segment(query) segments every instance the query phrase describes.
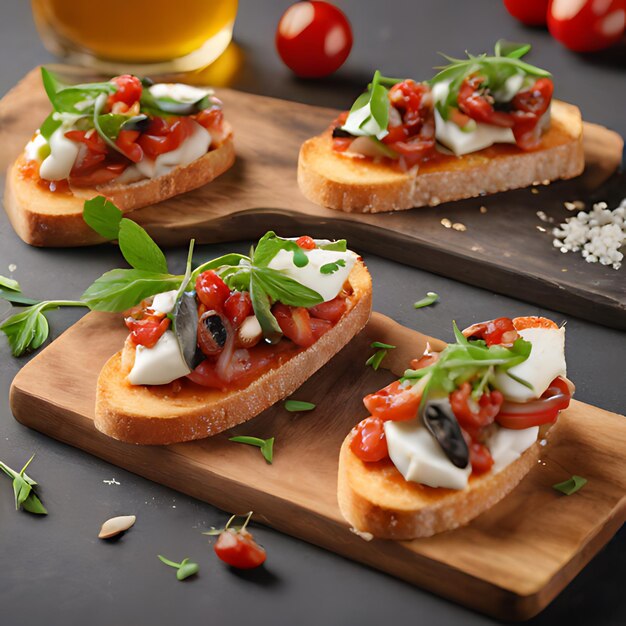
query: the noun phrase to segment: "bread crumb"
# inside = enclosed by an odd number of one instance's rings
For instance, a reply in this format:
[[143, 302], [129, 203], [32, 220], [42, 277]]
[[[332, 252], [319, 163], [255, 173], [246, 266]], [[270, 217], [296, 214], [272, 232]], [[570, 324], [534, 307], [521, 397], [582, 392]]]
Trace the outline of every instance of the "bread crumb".
[[539, 194], [539, 190], [533, 187], [532, 189], [531, 187], [531, 193], [536, 195]]
[[368, 532], [362, 531], [360, 531], [353, 527], [351, 527], [349, 531], [358, 536], [364, 540], [369, 542], [370, 541], [374, 539], [374, 538], [373, 534]]
[[461, 232], [465, 232], [467, 229], [467, 227], [462, 223], [454, 223], [453, 225], [452, 223], [452, 228], [457, 231]]
[[487, 213], [488, 210], [487, 207], [483, 205], [483, 206], [480, 207], [480, 213], [483, 214]]
[[452, 222], [447, 218], [442, 218], [440, 222], [444, 227], [449, 229], [450, 228], [452, 227]]
[[544, 233], [547, 232], [547, 229], [541, 226], [537, 225], [536, 228], [539, 231]]

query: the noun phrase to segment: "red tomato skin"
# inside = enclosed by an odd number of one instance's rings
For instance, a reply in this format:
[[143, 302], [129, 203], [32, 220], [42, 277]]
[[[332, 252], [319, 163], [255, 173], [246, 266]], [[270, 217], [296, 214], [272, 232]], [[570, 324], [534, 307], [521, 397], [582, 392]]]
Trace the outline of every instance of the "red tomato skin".
[[317, 247], [315, 241], [309, 236], [305, 235], [300, 237], [296, 240], [296, 244], [301, 248], [307, 250], [312, 250]]
[[135, 102], [140, 99], [142, 92], [142, 86], [141, 82], [137, 77], [127, 74], [114, 77], [110, 82], [114, 83], [117, 87], [117, 91], [109, 96], [108, 100], [109, 106], [116, 102], [123, 102], [129, 107]]
[[218, 558], [229, 565], [238, 569], [253, 569], [263, 564], [266, 560], [266, 551], [254, 541], [251, 534], [245, 530], [238, 532], [231, 530], [225, 530], [220, 535], [217, 541], [214, 545], [214, 550]]
[[[275, 40], [277, 50], [284, 63], [299, 77], [312, 78], [327, 76], [337, 70], [346, 60], [351, 50], [353, 41], [351, 26], [344, 13], [332, 4], [321, 1], [298, 2], [287, 9], [278, 24]], [[311, 15], [312, 19], [298, 32], [292, 35], [289, 31], [299, 19], [305, 22]], [[326, 49], [332, 46], [332, 52]]]
[[479, 400], [475, 410], [470, 404], [470, 397], [472, 389], [469, 382], [465, 382], [457, 389], [450, 393], [449, 397], [451, 408], [461, 427], [468, 427], [476, 429], [485, 427], [492, 423], [498, 413], [503, 402], [503, 397], [502, 393], [496, 390], [484, 393]]
[[225, 301], [223, 305], [224, 312], [226, 316], [237, 329], [245, 319], [252, 314], [253, 309], [250, 296], [248, 292], [242, 292], [234, 291]]
[[472, 474], [479, 475], [488, 472], [495, 463], [488, 447], [484, 444], [473, 441], [469, 445], [470, 461], [472, 468]]
[[311, 328], [315, 341], [316, 341], [327, 332], [331, 329], [333, 325], [330, 321], [311, 317], [310, 320]]
[[393, 421], [404, 421], [414, 419], [417, 415], [421, 399], [421, 395], [417, 395], [408, 390], [403, 389], [400, 385], [400, 381], [395, 381], [384, 388], [372, 394], [367, 395], [363, 400], [365, 406], [372, 415], [382, 421], [392, 420]]
[[226, 300], [230, 295], [230, 289], [218, 275], [213, 270], [207, 270], [199, 275], [196, 280], [196, 293], [199, 300], [203, 304], [209, 309], [214, 309], [218, 311], [222, 311]]
[[376, 417], [368, 417], [360, 422], [355, 428], [353, 437], [350, 443], [350, 449], [358, 458], [365, 462], [375, 462], [380, 461], [388, 457], [388, 449], [382, 420]]
[[[551, 0], [547, 16], [547, 23], [549, 31], [554, 38], [570, 50], [577, 52], [592, 52], [606, 49], [619, 41], [624, 33], [624, 17], [626, 13], [626, 0], [612, 0], [607, 4], [605, 12], [601, 15], [596, 14], [594, 10], [594, 0], [587, 0], [579, 11], [568, 19], [559, 19], [560, 13], [557, 6], [566, 4], [561, 0]], [[612, 28], [610, 33], [603, 32], [604, 20], [608, 14], [621, 12], [622, 18], [621, 28]], [[616, 23], [619, 27], [619, 17]]]
[[312, 329], [308, 310], [302, 307], [290, 307], [281, 303], [276, 303], [272, 309], [272, 312], [276, 319], [284, 335], [300, 347], [308, 348], [315, 342], [315, 338]]
[[545, 25], [547, 21], [547, 15], [549, 0], [504, 0], [504, 4], [508, 12], [515, 18], [524, 24], [531, 26], [538, 26]]
[[129, 317], [125, 319], [125, 323], [131, 332], [130, 337], [132, 341], [135, 345], [142, 345], [148, 348], [154, 347], [159, 339], [169, 327], [170, 323], [170, 319], [166, 317], [160, 318], [153, 316], [139, 320]]
[[339, 321], [346, 311], [347, 305], [345, 298], [338, 296], [332, 300], [313, 306], [308, 309], [311, 316], [323, 320], [327, 320], [333, 323], [335, 323]]

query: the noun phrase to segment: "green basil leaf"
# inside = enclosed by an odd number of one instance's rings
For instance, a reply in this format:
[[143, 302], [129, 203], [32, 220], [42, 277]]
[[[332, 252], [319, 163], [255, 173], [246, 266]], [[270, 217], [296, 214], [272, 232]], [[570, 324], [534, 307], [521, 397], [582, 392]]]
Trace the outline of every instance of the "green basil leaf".
[[209, 270], [218, 270], [219, 268], [226, 267], [238, 268], [242, 260], [250, 263], [250, 258], [244, 255], [234, 253], [230, 253], [204, 263], [197, 267], [192, 273], [191, 279], [195, 282], [195, 279], [203, 272]]
[[265, 440], [260, 438], [248, 436], [237, 436], [229, 438], [229, 441], [259, 447], [262, 454], [268, 464], [271, 464], [273, 460], [273, 451], [274, 437]]
[[323, 244], [319, 244], [318, 247], [324, 250], [346, 252], [347, 250], [347, 242], [344, 238], [340, 240], [337, 240], [330, 243]]
[[366, 366], [371, 366], [375, 371], [378, 370], [384, 359], [387, 354], [387, 350], [383, 349], [380, 349], [371, 356], [366, 362]]
[[32, 305], [40, 303], [38, 300], [33, 299], [22, 296], [19, 292], [7, 291], [0, 288], [0, 299], [3, 299], [17, 305]]
[[117, 139], [121, 130], [129, 129], [139, 122], [148, 119], [146, 115], [142, 114], [135, 116], [130, 116], [121, 114], [107, 113], [98, 116], [98, 130], [111, 140]]
[[0, 275], [0, 287], [6, 290], [9, 290], [15, 292], [20, 292], [21, 290], [19, 283], [16, 280]]
[[181, 567], [182, 563], [179, 563], [172, 561], [161, 555], [157, 555], [158, 559], [163, 563], [169, 566], [177, 569]]
[[414, 303], [414, 308], [417, 309], [429, 306], [433, 304], [438, 301], [439, 297], [435, 292], [427, 292], [426, 296]]
[[281, 249], [293, 252], [293, 261], [295, 266], [300, 268], [306, 266], [309, 261], [304, 250], [297, 245], [295, 241], [282, 238], [277, 236], [273, 231], [269, 231], [260, 239], [254, 252], [252, 259], [252, 263], [257, 267], [266, 267]]
[[316, 408], [315, 404], [310, 402], [294, 400], [289, 399], [284, 402], [284, 407], [286, 411], [293, 412], [303, 412], [310, 411]]
[[377, 69], [367, 91], [359, 96], [353, 105], [342, 129], [354, 136], [371, 136], [381, 139], [388, 133], [389, 100], [387, 88], [380, 83], [384, 78]]
[[42, 312], [45, 302], [29, 307], [20, 313], [12, 316], [3, 322], [0, 326], [0, 330], [6, 334], [13, 356], [19, 356], [28, 350], [40, 347], [47, 337], [49, 329], [47, 321]]
[[18, 475], [13, 482], [13, 486], [15, 501], [15, 508], [17, 511], [21, 507], [24, 502], [28, 497], [30, 493], [32, 488], [22, 477]]
[[128, 263], [137, 270], [141, 270], [158, 273], [167, 274], [168, 270], [167, 263], [164, 254], [155, 242], [141, 226], [131, 220], [122, 217], [119, 227], [119, 233], [118, 238], [120, 250]]
[[68, 86], [61, 82], [56, 74], [54, 74], [42, 66], [41, 71], [42, 82], [47, 95], [50, 101], [53, 103], [57, 92], [67, 87]]
[[320, 273], [324, 275], [329, 275], [334, 273], [339, 270], [340, 267], [345, 267], [346, 263], [344, 259], [339, 259], [335, 261], [325, 264], [320, 267]]
[[183, 277], [162, 273], [158, 273], [137, 269], [114, 269], [104, 274], [93, 283], [81, 296], [81, 300], [93, 310], [115, 312], [123, 311], [134, 306], [146, 298], [155, 294], [174, 289], [178, 289]]
[[196, 563], [188, 561], [184, 562], [178, 570], [176, 574], [177, 579], [180, 581], [184, 580], [189, 577], [198, 573], [199, 569], [199, 565]]
[[271, 343], [277, 343], [283, 335], [276, 319], [271, 312], [271, 306], [269, 296], [264, 289], [263, 283], [259, 280], [257, 272], [250, 273], [249, 290], [250, 296], [254, 312], [262, 329], [264, 338]]
[[307, 308], [321, 303], [324, 300], [320, 294], [296, 281], [277, 270], [266, 268], [253, 268], [252, 277], [261, 287], [265, 294], [271, 297], [273, 301], [277, 301], [287, 305]]
[[395, 349], [396, 347], [397, 346], [393, 345], [376, 341], [375, 341], [370, 344], [370, 347], [380, 349]]
[[575, 475], [565, 481], [553, 485], [554, 489], [568, 496], [573, 494], [580, 490], [588, 481], [583, 477]]
[[85, 201], [83, 209], [83, 219], [92, 229], [105, 238], [109, 240], [113, 240], [118, 238], [118, 234], [123, 214], [114, 204], [102, 196], [96, 196], [95, 198]]
[[47, 515], [48, 513], [47, 509], [43, 505], [38, 497], [35, 493], [31, 491], [27, 498], [22, 504], [23, 509], [29, 512], [34, 514]]
[[389, 108], [388, 90], [380, 84], [380, 79], [381, 75], [379, 71], [376, 71], [372, 83], [370, 101], [370, 109], [373, 118], [381, 129], [387, 129], [388, 124]]
[[41, 125], [39, 129], [40, 134], [45, 138], [43, 139], [49, 140], [53, 133], [62, 125], [62, 121], [59, 119], [54, 119], [54, 113], [51, 113], [44, 121]]

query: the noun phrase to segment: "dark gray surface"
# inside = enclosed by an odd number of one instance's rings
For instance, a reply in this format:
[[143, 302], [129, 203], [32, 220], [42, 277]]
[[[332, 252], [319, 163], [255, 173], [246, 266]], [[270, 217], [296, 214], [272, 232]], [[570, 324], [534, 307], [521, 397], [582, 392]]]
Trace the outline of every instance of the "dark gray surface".
[[[217, 561], [200, 531], [225, 522], [226, 513], [147, 481], [20, 426], [13, 420], [7, 403], [10, 381], [26, 359], [12, 359], [4, 341], [0, 338], [0, 458], [17, 469], [35, 451], [31, 474], [42, 483], [42, 496], [51, 514], [42, 520], [13, 510], [10, 482], [0, 476], [0, 619], [2, 626], [148, 624], [210, 623], [215, 624], [376, 624], [491, 624], [495, 622], [379, 573], [260, 526], [255, 532], [270, 554], [266, 570], [244, 576], [227, 570]], [[356, 81], [377, 66], [394, 75], [412, 71], [419, 77], [435, 62], [434, 49], [460, 54], [464, 46], [477, 51], [499, 36], [532, 41], [537, 45], [535, 58], [558, 73], [558, 96], [579, 102], [587, 118], [626, 132], [622, 106], [626, 92], [623, 69], [584, 60], [561, 49], [543, 32], [522, 30], [496, 2], [367, 2], [340, 2], [352, 19], [355, 31], [355, 48], [342, 76]], [[463, 325], [497, 315], [548, 314], [561, 321], [563, 316], [368, 255], [367, 262], [375, 282], [374, 308], [409, 326], [447, 339], [453, 317]], [[234, 85], [251, 91], [333, 106], [346, 106], [357, 87], [345, 88], [339, 77], [319, 85], [291, 79], [274, 55], [271, 38], [280, 12], [289, 2], [255, 2], [243, 1], [236, 31], [240, 41], [255, 56]], [[30, 295], [76, 298], [95, 277], [121, 262], [117, 250], [107, 247], [89, 250], [41, 250], [28, 247], [15, 236], [2, 213], [0, 217], [0, 274], [8, 274], [8, 264], [18, 265], [14, 275]], [[624, 530], [532, 624], [626, 624], [626, 604], [623, 598], [626, 534]], [[569, 376], [577, 383], [577, 398], [610, 410], [624, 412], [624, 333], [573, 319], [567, 319]], [[37, 39], [29, 17], [28, 4], [22, 0], [5, 0], [0, 28], [0, 93], [4, 92], [32, 66], [50, 59]], [[106, 544], [95, 538], [101, 522], [111, 515], [137, 514], [137, 525], [117, 543]], [[172, 571], [156, 561], [157, 552], [174, 559], [190, 556], [202, 565], [199, 578], [178, 584]], [[81, 315], [77, 310], [51, 313], [52, 338], [57, 336]], [[430, 289], [441, 294], [441, 304], [415, 312], [410, 304]], [[182, 266], [184, 254], [181, 249], [168, 252], [169, 262]], [[207, 246], [202, 250], [208, 257], [225, 252], [227, 246]], [[109, 486], [102, 481], [114, 478], [122, 484]], [[247, 250], [247, 242], [227, 249]]]

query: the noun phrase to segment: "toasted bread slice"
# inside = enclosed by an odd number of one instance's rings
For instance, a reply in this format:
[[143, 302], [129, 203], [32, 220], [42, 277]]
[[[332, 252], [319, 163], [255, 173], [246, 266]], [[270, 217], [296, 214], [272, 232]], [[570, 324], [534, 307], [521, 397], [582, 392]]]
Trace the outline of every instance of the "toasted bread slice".
[[422, 164], [416, 171], [402, 172], [393, 165], [364, 158], [346, 156], [333, 150], [330, 130], [305, 142], [301, 147], [298, 166], [298, 183], [303, 194], [310, 200], [322, 206], [347, 212], [372, 213], [407, 209], [424, 206], [435, 206], [442, 203], [529, 186], [535, 182], [571, 178], [581, 174], [584, 168], [581, 113], [576, 106], [553, 100], [550, 129], [543, 135], [540, 148], [530, 151], [523, 151], [514, 145], [500, 144], [460, 157], [442, 154], [434, 160]]
[[117, 353], [107, 361], [98, 377], [95, 418], [95, 426], [104, 433], [116, 439], [137, 444], [166, 444], [202, 438], [213, 435], [251, 419], [278, 401], [291, 394], [347, 344], [366, 324], [370, 316], [372, 292], [371, 278], [364, 264], [359, 260], [348, 277], [353, 292], [350, 298], [350, 308], [336, 324], [309, 348], [299, 351], [285, 363], [264, 373], [245, 388], [225, 391], [204, 388], [187, 381], [175, 396], [156, 387], [134, 386], [128, 383], [122, 369], [122, 351]]
[[370, 533], [379, 538], [404, 540], [429, 536], [464, 525], [497, 503], [511, 491], [537, 462], [541, 449], [538, 443], [533, 444], [516, 460], [496, 474], [490, 472], [477, 477], [471, 475], [468, 487], [462, 490], [429, 487], [418, 483], [406, 481], [389, 459], [374, 463], [364, 463], [349, 448], [353, 436], [351, 432], [344, 441], [340, 452], [338, 476], [338, 501], [341, 512], [357, 531]]
[[125, 212], [160, 202], [176, 195], [184, 193], [208, 183], [231, 167], [235, 159], [235, 151], [231, 133], [222, 145], [189, 164], [172, 169], [168, 174], [152, 179], [143, 179], [129, 184], [109, 184], [91, 188], [77, 188], [74, 193], [53, 193], [20, 174], [20, 166], [24, 163], [22, 155], [8, 168], [4, 204], [12, 224], [17, 233], [25, 242], [35, 246], [53, 247], [89, 245], [102, 242], [102, 238], [84, 222], [82, 215], [84, 201], [97, 195], [103, 195]]

